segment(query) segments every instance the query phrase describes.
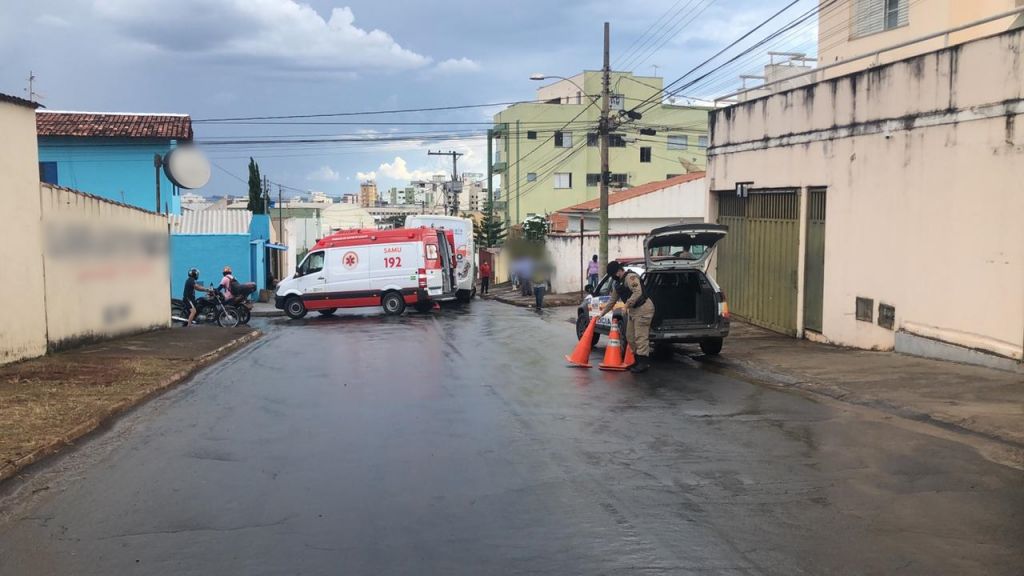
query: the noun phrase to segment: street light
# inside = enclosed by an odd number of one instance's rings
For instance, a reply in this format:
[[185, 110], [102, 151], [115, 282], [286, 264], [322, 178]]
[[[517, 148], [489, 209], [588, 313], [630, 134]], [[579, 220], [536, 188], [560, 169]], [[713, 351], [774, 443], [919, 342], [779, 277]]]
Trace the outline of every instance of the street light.
[[[585, 94], [585, 90], [572, 80], [563, 76], [551, 75], [547, 75], [540, 73], [534, 73], [529, 76], [530, 81], [543, 81], [549, 79], [560, 79], [568, 82], [577, 88], [581, 94]], [[587, 96], [592, 100], [596, 100], [596, 97]]]

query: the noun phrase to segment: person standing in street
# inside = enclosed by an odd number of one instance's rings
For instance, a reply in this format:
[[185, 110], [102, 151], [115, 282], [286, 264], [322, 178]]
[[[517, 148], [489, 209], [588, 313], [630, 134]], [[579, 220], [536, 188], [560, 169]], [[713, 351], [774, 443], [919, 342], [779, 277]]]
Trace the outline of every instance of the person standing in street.
[[480, 265], [481, 292], [481, 296], [488, 293], [492, 269], [489, 261], [485, 260]]
[[535, 310], [540, 311], [543, 307], [543, 301], [549, 283], [548, 266], [543, 262], [538, 262], [533, 265], [531, 281], [533, 293], [535, 300]]
[[630, 372], [641, 373], [649, 369], [650, 344], [649, 339], [651, 325], [655, 311], [654, 304], [647, 296], [640, 276], [634, 272], [628, 271], [616, 260], [607, 264], [607, 272], [613, 283], [608, 302], [601, 310], [599, 317], [603, 316], [613, 309], [617, 301], [622, 301], [627, 309], [626, 332], [627, 341], [634, 351], [637, 362], [629, 368]]
[[588, 283], [593, 289], [597, 287], [599, 280], [599, 272], [598, 255], [594, 255], [588, 264], [586, 274], [587, 272]]

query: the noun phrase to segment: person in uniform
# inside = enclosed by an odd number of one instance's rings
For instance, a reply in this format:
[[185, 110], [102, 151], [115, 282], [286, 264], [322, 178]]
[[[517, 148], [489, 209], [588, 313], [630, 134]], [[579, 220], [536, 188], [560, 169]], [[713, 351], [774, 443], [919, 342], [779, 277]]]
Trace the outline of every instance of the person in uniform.
[[626, 332], [627, 341], [634, 351], [636, 363], [628, 369], [634, 373], [642, 373], [649, 369], [650, 344], [649, 339], [650, 329], [655, 311], [654, 304], [646, 294], [640, 277], [637, 273], [626, 270], [617, 260], [607, 264], [607, 273], [612, 279], [613, 284], [607, 304], [602, 308], [599, 317], [603, 316], [613, 309], [617, 301], [622, 301], [627, 309]]

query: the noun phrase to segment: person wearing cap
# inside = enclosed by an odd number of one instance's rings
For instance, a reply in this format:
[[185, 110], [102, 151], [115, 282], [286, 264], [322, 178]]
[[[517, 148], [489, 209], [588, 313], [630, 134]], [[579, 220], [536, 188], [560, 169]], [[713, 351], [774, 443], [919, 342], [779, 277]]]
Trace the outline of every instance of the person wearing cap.
[[626, 338], [636, 357], [636, 363], [628, 369], [634, 373], [642, 373], [649, 369], [650, 344], [649, 339], [650, 329], [655, 311], [654, 304], [646, 294], [641, 278], [636, 272], [626, 270], [617, 260], [608, 263], [606, 270], [613, 283], [609, 299], [598, 316], [603, 316], [613, 309], [617, 301], [622, 301], [627, 309], [626, 330]]

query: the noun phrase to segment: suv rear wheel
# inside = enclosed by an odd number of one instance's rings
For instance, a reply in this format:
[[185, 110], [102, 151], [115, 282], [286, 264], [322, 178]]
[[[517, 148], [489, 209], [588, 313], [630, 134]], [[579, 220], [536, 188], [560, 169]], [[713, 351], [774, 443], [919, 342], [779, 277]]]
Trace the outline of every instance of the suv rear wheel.
[[704, 339], [700, 343], [700, 347], [703, 352], [708, 355], [719, 355], [723, 346], [723, 339], [719, 338]]
[[[588, 314], [580, 312], [577, 319], [576, 326], [577, 340], [582, 339], [584, 333], [589, 325], [590, 319]], [[591, 346], [594, 347], [598, 342], [601, 336], [595, 329]]]

